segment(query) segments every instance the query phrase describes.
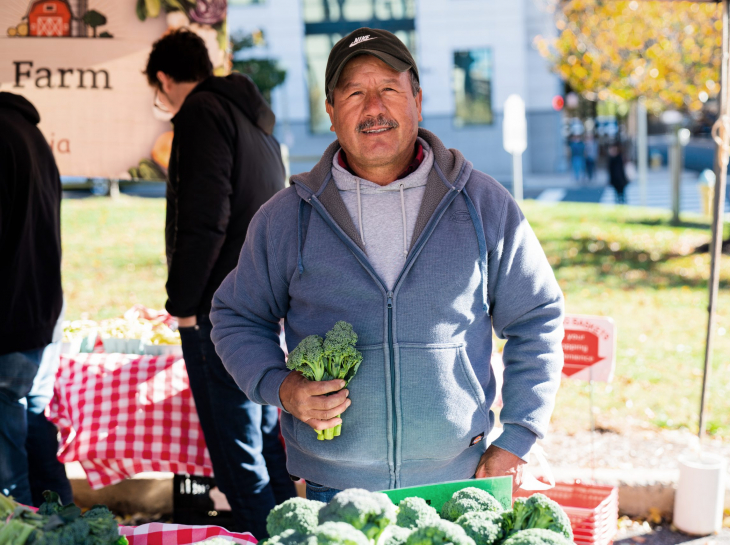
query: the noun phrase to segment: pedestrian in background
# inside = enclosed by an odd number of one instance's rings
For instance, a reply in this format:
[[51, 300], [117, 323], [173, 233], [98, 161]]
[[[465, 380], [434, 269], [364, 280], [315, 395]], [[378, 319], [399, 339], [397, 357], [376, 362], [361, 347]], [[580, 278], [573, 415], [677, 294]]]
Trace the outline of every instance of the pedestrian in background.
[[0, 287], [0, 422], [0, 493], [13, 496], [19, 503], [40, 506], [44, 489], [57, 492], [64, 504], [72, 502], [72, 491], [63, 466], [57, 459], [57, 429], [45, 417], [44, 410], [52, 398], [56, 372], [60, 362], [61, 322], [63, 311], [63, 295], [61, 281], [61, 242], [60, 222], [61, 180], [51, 149], [37, 126], [41, 118], [34, 106], [22, 96], [0, 91]]
[[585, 170], [585, 145], [580, 135], [573, 135], [570, 140], [569, 145], [571, 156], [571, 163], [575, 181], [579, 183], [583, 181]]
[[275, 116], [257, 88], [247, 76], [235, 74], [225, 77], [214, 77], [205, 42], [194, 33], [181, 29], [166, 35], [154, 44], [146, 69], [147, 82], [156, 90], [158, 106], [172, 114], [174, 129], [167, 189], [166, 250], [168, 269], [166, 310], [178, 320], [184, 358], [195, 403], [212, 463], [217, 486], [226, 495], [235, 519], [234, 530], [249, 531], [260, 540], [267, 538], [266, 517], [273, 506], [297, 495], [287, 472], [285, 451], [279, 437], [278, 409], [273, 406], [262, 406], [250, 401], [224, 367], [210, 338], [211, 324], [208, 316], [213, 295], [222, 281], [236, 265], [252, 218], [262, 204], [284, 187], [285, 175], [280, 146], [273, 136]]
[[629, 182], [625, 172], [623, 157], [619, 146], [614, 143], [609, 147], [608, 152], [609, 156], [608, 161], [609, 182], [616, 192], [616, 200], [617, 204], [626, 204], [625, 197], [625, 189]]
[[587, 182], [592, 183], [595, 171], [595, 167], [598, 155], [598, 143], [590, 132], [586, 138], [584, 151], [586, 172]]

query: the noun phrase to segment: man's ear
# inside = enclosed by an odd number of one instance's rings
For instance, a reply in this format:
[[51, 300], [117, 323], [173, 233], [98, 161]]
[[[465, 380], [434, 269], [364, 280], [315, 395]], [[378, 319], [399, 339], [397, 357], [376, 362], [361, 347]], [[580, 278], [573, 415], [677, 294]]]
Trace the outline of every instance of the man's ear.
[[326, 111], [329, 116], [331, 123], [330, 131], [335, 133], [334, 122], [334, 112], [333, 105], [327, 100], [325, 100]]
[[417, 94], [414, 98], [415, 98], [418, 114], [418, 120], [419, 122], [423, 121], [422, 112], [422, 106], [423, 90], [421, 89], [420, 88]]
[[173, 81], [170, 76], [161, 71], [157, 71], [156, 76], [160, 84], [161, 89], [165, 94], [170, 94], [171, 89], [171, 85]]

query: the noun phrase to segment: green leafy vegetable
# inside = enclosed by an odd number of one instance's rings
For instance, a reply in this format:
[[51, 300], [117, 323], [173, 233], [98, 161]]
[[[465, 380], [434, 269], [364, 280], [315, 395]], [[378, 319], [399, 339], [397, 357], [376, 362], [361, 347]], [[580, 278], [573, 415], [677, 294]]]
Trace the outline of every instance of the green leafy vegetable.
[[474, 540], [477, 545], [492, 545], [501, 541], [504, 537], [503, 521], [502, 514], [492, 511], [478, 511], [467, 513], [459, 517], [455, 522], [465, 530], [466, 534]]
[[510, 515], [504, 519], [511, 532], [534, 528], [551, 530], [561, 534], [571, 541], [574, 540], [570, 521], [564, 511], [557, 503], [546, 496], [538, 493], [526, 498], [516, 498]]
[[310, 534], [318, 525], [318, 515], [320, 510], [325, 504], [317, 501], [313, 501], [298, 497], [294, 497], [273, 508], [270, 512], [267, 518], [267, 530], [270, 536], [281, 534], [286, 530], [290, 529], [302, 534]]
[[411, 533], [406, 542], [407, 545], [475, 545], [474, 540], [467, 535], [463, 528], [451, 522], [444, 520], [438, 520], [438, 521], [427, 524], [418, 528]]
[[520, 531], [514, 534], [502, 543], [502, 545], [572, 545], [572, 540], [568, 540], [563, 534], [549, 530], [537, 528], [533, 528]]
[[467, 487], [456, 492], [449, 501], [442, 506], [441, 513], [441, 518], [454, 522], [461, 516], [469, 512], [489, 511], [496, 512], [502, 512], [501, 504], [490, 494], [484, 490], [473, 487]]
[[398, 511], [396, 523], [399, 527], [414, 529], [425, 524], [439, 520], [439, 513], [423, 499], [418, 497], [410, 497], [402, 500], [398, 505]]
[[347, 489], [336, 494], [330, 502], [319, 511], [319, 524], [327, 522], [343, 522], [349, 524], [366, 535], [370, 539], [377, 539], [384, 528], [396, 521], [396, 508], [385, 494], [359, 489]]
[[[343, 321], [338, 321], [331, 330], [327, 332], [324, 341], [319, 335], [311, 335], [304, 338], [295, 349], [290, 352], [287, 361], [287, 367], [291, 370], [301, 372], [304, 377], [312, 381], [325, 381], [339, 379], [343, 379], [346, 387], [355, 375], [362, 361], [362, 354], [355, 348], [358, 338], [351, 325]], [[317, 430], [318, 440], [330, 440], [341, 434], [341, 424], [323, 431]]]

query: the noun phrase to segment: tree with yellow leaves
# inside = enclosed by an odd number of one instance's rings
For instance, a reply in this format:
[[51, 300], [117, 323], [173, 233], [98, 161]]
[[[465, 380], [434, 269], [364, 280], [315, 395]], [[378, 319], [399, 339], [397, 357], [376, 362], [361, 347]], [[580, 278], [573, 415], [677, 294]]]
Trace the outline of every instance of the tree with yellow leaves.
[[548, 0], [549, 9], [555, 12], [558, 36], [554, 38], [536, 37], [535, 44], [542, 55], [552, 61], [554, 70], [576, 91], [591, 100], [632, 101], [643, 96], [649, 109], [657, 112], [668, 107], [696, 111], [702, 108], [702, 104], [719, 93], [719, 78], [721, 58], [721, 9], [719, 4], [686, 2], [589, 0]]

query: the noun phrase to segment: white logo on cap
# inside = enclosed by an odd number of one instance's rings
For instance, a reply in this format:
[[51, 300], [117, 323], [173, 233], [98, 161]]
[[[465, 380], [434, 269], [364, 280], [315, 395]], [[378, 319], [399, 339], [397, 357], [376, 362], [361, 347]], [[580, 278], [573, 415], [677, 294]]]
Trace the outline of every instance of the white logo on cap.
[[377, 38], [371, 38], [370, 35], [365, 35], [355, 39], [348, 47], [352, 47], [366, 41], [372, 40]]

